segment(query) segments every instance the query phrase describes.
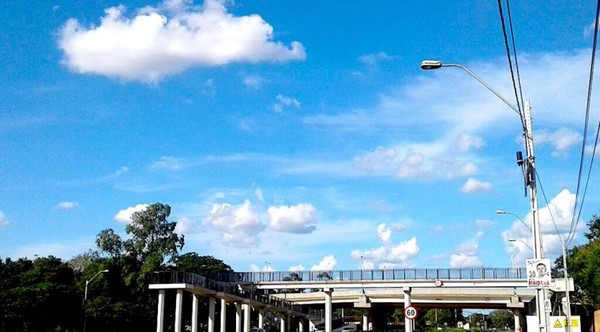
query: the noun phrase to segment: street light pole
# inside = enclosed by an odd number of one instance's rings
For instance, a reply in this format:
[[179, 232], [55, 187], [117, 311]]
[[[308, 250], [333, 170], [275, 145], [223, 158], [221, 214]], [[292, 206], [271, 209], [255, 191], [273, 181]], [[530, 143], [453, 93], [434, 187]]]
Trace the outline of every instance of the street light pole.
[[531, 229], [530, 226], [525, 223], [519, 216], [513, 213], [505, 211], [505, 210], [498, 209], [497, 211], [496, 209], [496, 214], [500, 215], [504, 215], [507, 214], [512, 215], [518, 219], [531, 233]]
[[[463, 70], [485, 87], [519, 115], [523, 128], [523, 134], [525, 141], [526, 152], [527, 158], [525, 166], [526, 175], [525, 180], [530, 192], [530, 204], [532, 216], [532, 234], [534, 259], [539, 260], [543, 258], [542, 242], [539, 222], [538, 217], [538, 207], [536, 181], [535, 158], [534, 154], [530, 104], [526, 102], [522, 113], [495, 90], [467, 68], [459, 64], [446, 64], [440, 61], [434, 60], [423, 60], [420, 66], [422, 70], [432, 70], [444, 67], [456, 67]], [[536, 307], [539, 331], [546, 332], [548, 325], [548, 314], [545, 308], [550, 304], [547, 298], [547, 290], [542, 288], [536, 288]]]
[[511, 242], [520, 242], [522, 243], [529, 248], [533, 253], [533, 248], [527, 243], [526, 242], [519, 239], [513, 238], [509, 238], [508, 241]]
[[87, 280], [86, 280], [85, 284], [84, 299], [83, 303], [84, 315], [84, 319], [83, 332], [87, 331], [86, 330], [87, 320], [86, 305], [88, 293], [88, 285], [98, 276], [103, 273], [107, 273], [110, 270], [106, 269], [104, 270], [98, 271], [93, 277]]

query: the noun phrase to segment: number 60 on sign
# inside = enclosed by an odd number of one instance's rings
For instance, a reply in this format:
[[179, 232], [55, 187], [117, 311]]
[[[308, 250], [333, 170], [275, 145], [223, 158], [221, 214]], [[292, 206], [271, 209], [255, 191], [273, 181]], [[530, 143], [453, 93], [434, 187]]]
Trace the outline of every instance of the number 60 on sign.
[[416, 318], [417, 316], [417, 310], [416, 308], [412, 306], [409, 306], [404, 309], [404, 313], [405, 317], [412, 320]]

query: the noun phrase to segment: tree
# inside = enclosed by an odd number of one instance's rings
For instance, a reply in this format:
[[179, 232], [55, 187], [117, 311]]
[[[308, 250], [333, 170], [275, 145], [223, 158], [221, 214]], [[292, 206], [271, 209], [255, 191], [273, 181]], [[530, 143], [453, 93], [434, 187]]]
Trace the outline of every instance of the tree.
[[0, 264], [0, 315], [2, 319], [0, 325], [0, 331], [52, 331], [71, 330], [77, 327], [80, 321], [80, 301], [75, 291], [73, 270], [65, 263], [52, 256], [31, 261], [25, 258], [14, 261], [7, 259], [5, 263]]
[[201, 256], [194, 252], [184, 254], [174, 257], [172, 261], [173, 263], [173, 269], [182, 272], [190, 272], [206, 276], [206, 277], [219, 279], [221, 274], [233, 272], [232, 268], [221, 260], [217, 259], [212, 256]]
[[508, 310], [494, 310], [490, 312], [489, 317], [493, 327], [500, 329], [509, 328], [514, 328], [514, 315]]
[[124, 240], [111, 229], [101, 230], [96, 239], [96, 243], [100, 252], [108, 254], [92, 263], [88, 268], [89, 272], [83, 271], [86, 274], [104, 269], [111, 271], [104, 277], [107, 286], [104, 290], [97, 292], [96, 296], [87, 303], [86, 310], [88, 317], [88, 331], [122, 331], [127, 330], [134, 331], [151, 330], [153, 326], [156, 298], [154, 293], [148, 290], [148, 285], [154, 271], [167, 269], [165, 263], [174, 261], [184, 244], [184, 237], [175, 233], [176, 222], [168, 221], [171, 211], [170, 206], [160, 203], [154, 203], [143, 210], [132, 214], [131, 223], [127, 225], [125, 230], [129, 238]]
[[167, 258], [171, 259], [177, 255], [179, 250], [183, 248], [184, 244], [184, 236], [175, 233], [176, 222], [171, 222], [167, 220], [171, 212], [171, 206], [159, 203], [156, 203], [149, 206], [144, 210], [132, 213], [132, 222], [126, 226], [126, 233], [132, 237], [124, 242], [124, 246], [129, 255], [131, 255], [140, 261], [144, 261], [149, 256], [156, 256], [162, 258], [163, 260]]
[[[600, 217], [594, 215], [587, 225], [589, 229], [589, 233], [584, 233], [584, 235], [589, 241], [588, 243], [580, 246], [576, 246], [567, 252], [568, 270], [570, 276], [574, 279], [575, 289], [571, 294], [576, 300], [585, 304], [591, 305], [596, 308], [600, 307]], [[557, 268], [563, 268], [563, 262], [562, 255], [556, 259], [555, 264]]]

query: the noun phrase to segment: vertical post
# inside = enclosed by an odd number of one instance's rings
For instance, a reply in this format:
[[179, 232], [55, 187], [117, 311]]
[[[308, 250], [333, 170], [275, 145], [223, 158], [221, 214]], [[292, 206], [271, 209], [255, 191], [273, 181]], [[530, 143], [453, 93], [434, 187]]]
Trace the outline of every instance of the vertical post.
[[175, 315], [175, 326], [174, 331], [177, 332], [181, 332], [182, 322], [182, 315], [183, 295], [183, 290], [177, 290], [176, 296]]
[[164, 308], [165, 290], [160, 289], [158, 294], [158, 298], [157, 319], [157, 325], [156, 332], [163, 332], [164, 320]]
[[226, 332], [226, 301], [225, 299], [221, 299], [220, 320], [220, 332]]
[[243, 332], [249, 332], [250, 328], [251, 311], [251, 307], [247, 303], [243, 303], [245, 304], [242, 304], [243, 312]]
[[333, 317], [332, 308], [332, 294], [333, 290], [329, 288], [327, 288], [323, 290], [325, 297], [325, 332], [332, 332], [332, 321]]
[[570, 296], [570, 288], [568, 274], [566, 252], [566, 244], [563, 239], [562, 243], [562, 247], [563, 263], [564, 270], [565, 292], [565, 299], [564, 303], [565, 307], [564, 310], [566, 317], [565, 332], [571, 332], [571, 319]]
[[198, 295], [193, 293], [192, 298], [192, 308], [191, 327], [191, 331], [194, 332], [198, 332], [198, 314], [199, 302]]
[[235, 304], [236, 311], [235, 324], [235, 331], [237, 332], [241, 332], [241, 304], [237, 302]]
[[[525, 105], [523, 118], [524, 126], [524, 136], [527, 156], [526, 171], [526, 183], [529, 187], [530, 191], [530, 198], [532, 217], [532, 235], [534, 259], [543, 259], [543, 249], [540, 226], [538, 215], [538, 205], [537, 198], [536, 177], [534, 147], [532, 130], [531, 115], [531, 110], [529, 101], [525, 101]], [[540, 332], [547, 332], [547, 327], [548, 315], [546, 311], [547, 301], [547, 290], [539, 287], [536, 291], [536, 308], [538, 319], [539, 328]]]
[[208, 302], [209, 306], [208, 311], [208, 332], [214, 332], [215, 320], [215, 307], [216, 299], [213, 297], [209, 297]]
[[[404, 308], [411, 306], [411, 288], [409, 287], [405, 287], [403, 288], [404, 294]], [[408, 332], [412, 332], [413, 330], [413, 321], [405, 316], [405, 331]]]

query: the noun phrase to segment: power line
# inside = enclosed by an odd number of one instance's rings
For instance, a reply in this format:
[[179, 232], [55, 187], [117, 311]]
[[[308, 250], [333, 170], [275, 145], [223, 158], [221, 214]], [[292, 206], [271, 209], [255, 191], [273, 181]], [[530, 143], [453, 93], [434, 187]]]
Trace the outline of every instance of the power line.
[[[501, 24], [504, 38], [504, 42], [511, 75], [511, 78], [517, 106], [521, 122], [523, 128], [525, 128], [525, 124], [524, 119], [522, 108], [522, 98], [518, 97], [520, 96], [518, 91], [521, 91], [520, 77], [518, 75], [518, 63], [516, 60], [516, 48], [514, 40], [514, 35], [512, 32], [512, 20], [510, 20], [511, 35], [512, 39], [513, 51], [511, 52], [510, 45], [505, 22], [504, 13], [501, 0], [498, 0], [498, 6]], [[511, 53], [515, 54], [515, 67], [517, 71], [517, 77], [515, 77], [515, 71], [513, 68]], [[511, 7], [507, 6], [507, 10], [509, 13], [509, 19], [510, 17], [510, 8]], [[517, 81], [519, 82], [518, 87], [520, 88], [517, 88]]]
[[583, 137], [577, 181], [577, 186], [571, 224], [567, 241], [567, 245], [571, 242], [574, 237], [575, 231], [579, 222], [588, 187], [596, 149], [600, 132], [600, 123], [596, 133], [594, 147], [589, 166], [581, 201], [578, 208], [578, 199], [581, 186], [583, 168], [583, 164], [587, 139], [587, 134], [591, 104], [593, 80], [595, 65], [595, 61], [599, 26], [600, 10], [600, 0], [598, 0], [597, 4], [595, 20], [594, 34], [589, 76], [584, 127]]

